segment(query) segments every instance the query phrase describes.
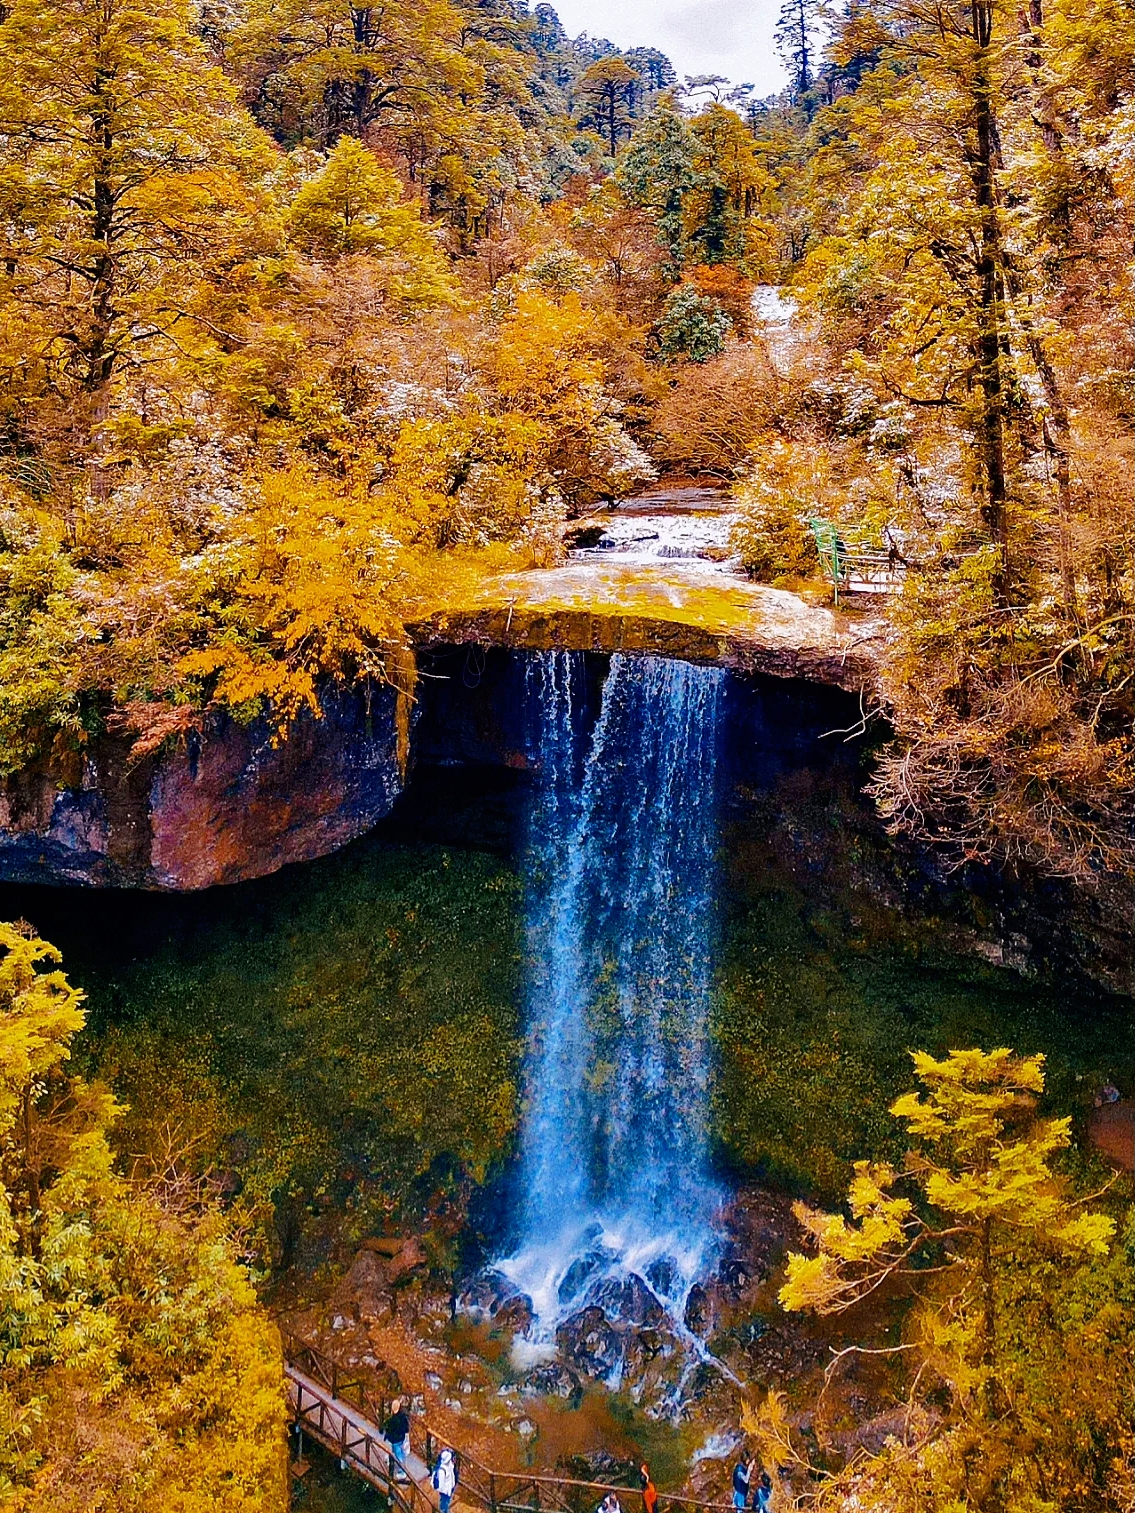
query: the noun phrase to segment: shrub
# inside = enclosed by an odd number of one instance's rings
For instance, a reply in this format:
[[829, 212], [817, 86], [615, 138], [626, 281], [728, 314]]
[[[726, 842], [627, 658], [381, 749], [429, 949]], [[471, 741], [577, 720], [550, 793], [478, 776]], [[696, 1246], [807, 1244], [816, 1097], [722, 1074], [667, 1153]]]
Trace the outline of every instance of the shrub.
[[656, 331], [660, 354], [667, 359], [686, 359], [699, 364], [721, 353], [733, 324], [716, 299], [702, 295], [689, 285], [680, 285], [667, 298]]
[[669, 464], [729, 477], [751, 456], [762, 435], [778, 424], [784, 409], [783, 382], [761, 346], [733, 344], [720, 356], [681, 368], [674, 384], [656, 411], [657, 451]]

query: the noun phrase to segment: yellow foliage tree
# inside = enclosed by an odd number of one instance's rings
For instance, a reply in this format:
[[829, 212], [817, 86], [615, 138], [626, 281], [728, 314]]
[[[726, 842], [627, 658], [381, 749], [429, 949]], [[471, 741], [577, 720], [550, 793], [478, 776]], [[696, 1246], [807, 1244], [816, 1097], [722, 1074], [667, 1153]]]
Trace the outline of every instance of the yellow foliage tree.
[[393, 449], [388, 492], [402, 523], [416, 541], [429, 547], [474, 546], [531, 539], [543, 528], [554, 528], [563, 514], [562, 501], [547, 470], [544, 456], [547, 432], [537, 419], [510, 413], [498, 416], [476, 410], [438, 420], [422, 420], [405, 425]]
[[228, 579], [215, 585], [202, 615], [202, 645], [181, 657], [178, 671], [184, 679], [208, 681], [215, 701], [248, 718], [269, 709], [282, 731], [304, 708], [319, 716], [319, 679], [387, 678], [391, 655], [407, 645], [400, 609], [410, 594], [409, 562], [383, 508], [364, 491], [337, 490], [327, 481], [299, 467], [264, 475], [258, 486], [260, 503]]
[[236, 104], [234, 88], [208, 61], [185, 0], [14, 0], [0, 24], [0, 368], [5, 377], [9, 429], [20, 451], [40, 448], [55, 434], [73, 438], [61, 457], [84, 462], [108, 410], [112, 378], [203, 341], [212, 326], [209, 293], [274, 244], [279, 232], [265, 186], [277, 154]]
[[414, 203], [404, 200], [399, 178], [354, 137], [342, 137], [321, 172], [304, 184], [293, 202], [288, 215], [288, 228], [293, 243], [317, 258], [333, 258], [353, 253], [400, 258], [404, 268], [395, 281], [395, 293], [410, 305], [434, 304], [454, 296], [454, 286], [446, 259]]
[[[1135, 1289], [1118, 1283], [1128, 1258], [1109, 1257], [1116, 1226], [1111, 1216], [1083, 1208], [1054, 1170], [1051, 1159], [1070, 1144], [1070, 1118], [1037, 1118], [1036, 1103], [1044, 1089], [1043, 1056], [1019, 1057], [1003, 1049], [953, 1051], [940, 1060], [920, 1051], [912, 1057], [925, 1093], [901, 1096], [891, 1109], [906, 1125], [913, 1141], [902, 1168], [861, 1161], [846, 1199], [850, 1217], [795, 1206], [811, 1244], [810, 1253], [792, 1253], [780, 1299], [786, 1309], [837, 1315], [853, 1308], [883, 1288], [912, 1292], [917, 1300], [900, 1350], [915, 1352], [910, 1422], [922, 1426], [875, 1461], [850, 1471], [863, 1507], [923, 1513], [972, 1507], [1008, 1513], [1040, 1513], [1046, 1484], [1095, 1488], [1101, 1502], [1067, 1501], [1067, 1507], [1103, 1506], [1124, 1441], [1122, 1410], [1111, 1390], [1097, 1391], [1076, 1336], [1091, 1338], [1090, 1358], [1102, 1352], [1094, 1371], [1116, 1386], [1135, 1331]], [[786, 1428], [767, 1407], [752, 1423], [772, 1437]], [[1063, 1361], [1074, 1357], [1085, 1380], [1067, 1381]], [[848, 1495], [850, 1481], [841, 1477], [831, 1494], [832, 1506]]]
[[282, 1376], [278, 1335], [257, 1305], [247, 1274], [236, 1262], [219, 1213], [201, 1197], [174, 1206], [155, 1188], [128, 1181], [116, 1173], [107, 1134], [119, 1110], [109, 1092], [64, 1074], [72, 1040], [83, 1024], [82, 996], [56, 967], [60, 954], [25, 927], [0, 924], [0, 1405], [0, 1501], [17, 1513], [83, 1513], [96, 1506], [126, 1513], [283, 1511], [287, 1501]]
[[620, 406], [605, 389], [604, 347], [614, 343], [616, 321], [587, 307], [575, 291], [555, 300], [539, 290], [520, 286], [484, 356], [481, 367], [501, 411], [511, 410], [541, 425], [546, 438], [546, 468], [568, 504], [628, 493], [635, 483], [657, 476], [652, 462], [623, 429], [618, 420]]
[[281, 136], [293, 138], [314, 128], [320, 146], [331, 146], [344, 131], [361, 138], [371, 127], [388, 130], [397, 141], [430, 136], [441, 130], [446, 112], [461, 112], [463, 99], [477, 94], [483, 75], [461, 48], [462, 14], [447, 0], [401, 0], [379, 7], [355, 7], [341, 0], [251, 0], [230, 39], [230, 51], [250, 97], [271, 102], [272, 126]]

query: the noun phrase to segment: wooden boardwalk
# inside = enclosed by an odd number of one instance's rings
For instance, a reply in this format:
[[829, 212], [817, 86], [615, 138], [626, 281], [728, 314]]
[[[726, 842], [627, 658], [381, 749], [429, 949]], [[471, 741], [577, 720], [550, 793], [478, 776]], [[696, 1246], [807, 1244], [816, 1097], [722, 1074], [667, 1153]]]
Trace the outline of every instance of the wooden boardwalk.
[[408, 1455], [405, 1472], [396, 1467], [389, 1443], [383, 1438], [377, 1425], [368, 1421], [358, 1409], [331, 1394], [329, 1388], [286, 1362], [285, 1371], [288, 1402], [293, 1424], [337, 1456], [345, 1467], [369, 1483], [405, 1513], [436, 1513], [437, 1501], [426, 1465], [416, 1456]]
[[[437, 1513], [438, 1495], [431, 1484], [431, 1468], [441, 1448], [453, 1449], [461, 1476], [453, 1513], [593, 1513], [609, 1492], [617, 1494], [625, 1513], [642, 1513], [638, 1488], [532, 1473], [496, 1470], [485, 1466], [428, 1425], [419, 1414], [411, 1419], [411, 1441], [404, 1469], [396, 1468], [391, 1448], [381, 1432], [389, 1408], [385, 1398], [374, 1396], [360, 1379], [351, 1376], [318, 1349], [284, 1331], [285, 1373], [292, 1424], [330, 1451], [348, 1469], [381, 1492], [399, 1513]], [[658, 1513], [733, 1513], [732, 1504], [659, 1493]]]

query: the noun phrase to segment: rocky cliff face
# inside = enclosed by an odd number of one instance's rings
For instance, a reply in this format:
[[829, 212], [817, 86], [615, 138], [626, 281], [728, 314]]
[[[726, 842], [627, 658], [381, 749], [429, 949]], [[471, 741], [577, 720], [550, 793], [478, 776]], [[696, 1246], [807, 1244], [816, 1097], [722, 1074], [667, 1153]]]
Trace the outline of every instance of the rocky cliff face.
[[[301, 718], [279, 746], [265, 721], [242, 726], [223, 716], [153, 757], [133, 763], [128, 740], [104, 734], [90, 745], [79, 774], [45, 765], [0, 782], [0, 881], [185, 891], [238, 882], [329, 853], [369, 829], [389, 812], [402, 787], [406, 730], [398, 737], [395, 694], [389, 689], [362, 691], [326, 690], [323, 719]], [[743, 674], [771, 675], [771, 681], [837, 703], [872, 686], [879, 626], [870, 621], [849, 621], [782, 591], [671, 565], [663, 582], [647, 570], [570, 567], [495, 578], [475, 602], [412, 629], [425, 663], [458, 661], [461, 665], [428, 675], [430, 716], [415, 744], [428, 761], [525, 765], [524, 740], [519, 727], [523, 681], [491, 679], [502, 700], [475, 699], [470, 709], [446, 689], [470, 690], [468, 658], [509, 666], [513, 651], [567, 648], [607, 654], [620, 651], [717, 664]], [[777, 739], [801, 737], [791, 716]]]
[[0, 790], [0, 881], [191, 890], [268, 874], [287, 864], [322, 856], [368, 830], [389, 812], [402, 787], [393, 690], [379, 687], [368, 692], [327, 690], [323, 718], [301, 717], [285, 742], [274, 746], [271, 727], [261, 720], [244, 727], [224, 716], [212, 719], [201, 734], [191, 733], [184, 743], [131, 765], [128, 742], [104, 736], [93, 742], [78, 782], [66, 787], [50, 767], [18, 774]]

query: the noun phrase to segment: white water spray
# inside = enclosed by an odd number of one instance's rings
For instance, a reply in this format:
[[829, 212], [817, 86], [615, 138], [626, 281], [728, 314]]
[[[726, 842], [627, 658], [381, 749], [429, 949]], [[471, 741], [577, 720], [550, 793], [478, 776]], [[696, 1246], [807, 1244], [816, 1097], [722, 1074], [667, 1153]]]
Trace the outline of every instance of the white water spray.
[[589, 737], [582, 727], [586, 671], [581, 653], [542, 653], [531, 658], [528, 675], [532, 752], [540, 773], [530, 838], [528, 1011], [531, 1041], [522, 1146], [523, 1242], [499, 1268], [534, 1304], [533, 1351], [554, 1339], [556, 1324], [612, 1283], [635, 1275], [663, 1306], [679, 1330], [691, 1284], [704, 1271], [714, 1248], [713, 1219], [722, 1199], [708, 1171], [708, 1012], [713, 928], [716, 742], [723, 673], [659, 658], [613, 656], [597, 721]]

